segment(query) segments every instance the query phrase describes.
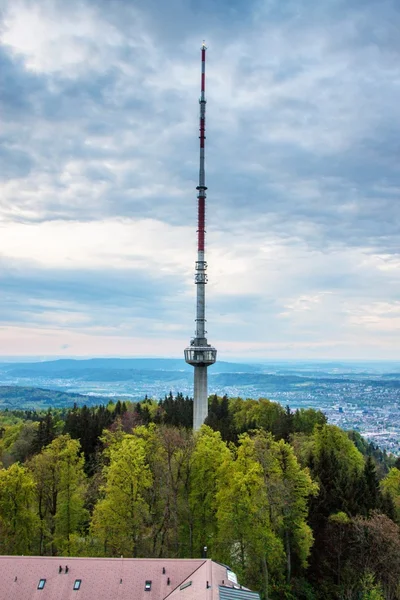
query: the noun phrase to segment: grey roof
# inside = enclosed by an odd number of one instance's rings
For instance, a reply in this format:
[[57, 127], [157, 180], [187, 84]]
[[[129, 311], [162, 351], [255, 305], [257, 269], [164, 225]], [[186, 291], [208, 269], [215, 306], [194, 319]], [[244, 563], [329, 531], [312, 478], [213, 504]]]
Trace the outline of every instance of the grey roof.
[[233, 587], [229, 587], [220, 585], [219, 588], [219, 600], [260, 600], [260, 595], [256, 592], [251, 591], [246, 589]]

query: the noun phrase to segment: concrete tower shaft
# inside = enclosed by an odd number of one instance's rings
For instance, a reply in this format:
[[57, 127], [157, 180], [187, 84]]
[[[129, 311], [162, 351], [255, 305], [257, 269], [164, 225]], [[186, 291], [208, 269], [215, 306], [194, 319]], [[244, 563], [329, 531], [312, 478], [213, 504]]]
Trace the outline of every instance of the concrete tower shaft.
[[194, 413], [193, 428], [196, 430], [200, 428], [208, 414], [208, 401], [207, 370], [208, 366], [215, 363], [217, 352], [215, 348], [208, 344], [206, 336], [205, 299], [205, 287], [207, 282], [205, 252], [205, 212], [206, 200], [205, 169], [205, 116], [206, 110], [205, 87], [205, 75], [206, 47], [204, 42], [201, 49], [201, 78], [200, 117], [199, 135], [200, 143], [200, 161], [198, 194], [198, 218], [197, 241], [197, 259], [195, 267], [196, 301], [196, 325], [195, 336], [191, 341], [190, 346], [185, 349], [185, 361], [194, 367]]

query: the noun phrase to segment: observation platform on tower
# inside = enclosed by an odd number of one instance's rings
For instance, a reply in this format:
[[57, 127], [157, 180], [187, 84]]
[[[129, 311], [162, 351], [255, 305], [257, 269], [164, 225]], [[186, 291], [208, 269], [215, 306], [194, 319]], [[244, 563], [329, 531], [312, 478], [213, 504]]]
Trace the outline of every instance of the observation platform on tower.
[[209, 366], [215, 363], [217, 358], [217, 350], [213, 347], [211, 345], [207, 344], [207, 340], [202, 340], [194, 339], [191, 343], [191, 345], [184, 350], [185, 361], [189, 364], [193, 366]]

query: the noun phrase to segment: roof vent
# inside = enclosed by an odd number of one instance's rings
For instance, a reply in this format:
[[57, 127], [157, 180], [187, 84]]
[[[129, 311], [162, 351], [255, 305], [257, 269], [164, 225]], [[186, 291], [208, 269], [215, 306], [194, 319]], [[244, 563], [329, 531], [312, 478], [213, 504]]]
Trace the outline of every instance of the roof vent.
[[61, 565], [59, 565], [59, 573], [62, 573], [63, 569]]
[[165, 567], [163, 567], [162, 572], [164, 575], [166, 572]]
[[168, 576], [167, 581], [167, 585], [170, 585], [170, 579]]

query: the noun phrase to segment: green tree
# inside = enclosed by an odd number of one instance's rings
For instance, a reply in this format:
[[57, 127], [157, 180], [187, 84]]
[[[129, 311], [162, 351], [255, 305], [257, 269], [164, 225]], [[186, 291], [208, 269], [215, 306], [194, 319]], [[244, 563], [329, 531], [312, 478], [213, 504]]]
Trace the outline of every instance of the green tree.
[[151, 518], [149, 524], [150, 534], [147, 538], [151, 541], [146, 552], [146, 556], [160, 557], [189, 556], [189, 546], [186, 533], [189, 529], [189, 516], [186, 484], [190, 472], [189, 463], [193, 447], [193, 436], [191, 432], [184, 428], [167, 427], [163, 425], [156, 427], [152, 425], [147, 430], [143, 427], [135, 429], [135, 435], [142, 435], [146, 446], [146, 459], [152, 475], [153, 485], [146, 490], [145, 494], [149, 507]]
[[[173, 396], [171, 391], [166, 397], [158, 403], [153, 402], [154, 409], [152, 415], [153, 420], [156, 416], [156, 414], [159, 410], [159, 422], [177, 427], [183, 427], [191, 429], [193, 421], [193, 400], [187, 396], [185, 397], [180, 393], [177, 394], [175, 398]], [[143, 409], [144, 404], [142, 404]]]
[[292, 415], [278, 403], [264, 398], [257, 400], [235, 398], [230, 401], [229, 406], [233, 416], [233, 423], [238, 433], [260, 428], [270, 432], [278, 439], [284, 437], [288, 437], [292, 430]]
[[375, 463], [371, 456], [367, 456], [365, 463], [364, 471], [362, 475], [363, 498], [362, 503], [364, 506], [366, 516], [369, 515], [371, 511], [382, 507], [383, 501], [376, 469]]
[[86, 477], [84, 471], [84, 457], [80, 453], [80, 443], [76, 440], [69, 440], [60, 451], [60, 485], [57, 510], [55, 517], [56, 521], [56, 536], [55, 540], [60, 552], [69, 556], [71, 551], [71, 536], [79, 531], [87, 518], [87, 512], [84, 507], [86, 487]]
[[7, 469], [0, 469], [0, 549], [1, 553], [10, 554], [29, 554], [32, 549], [32, 543], [37, 523], [33, 508], [35, 484], [31, 475], [25, 467], [16, 462]]
[[291, 446], [282, 440], [277, 442], [273, 440], [272, 436], [264, 432], [258, 432], [254, 439], [257, 459], [261, 466], [270, 507], [271, 525], [274, 532], [282, 542], [285, 550], [286, 562], [286, 577], [287, 583], [291, 583], [293, 559], [299, 570], [306, 566], [313, 541], [312, 531], [307, 522], [308, 516], [308, 501], [310, 496], [315, 496], [318, 491], [318, 485], [312, 481], [308, 468], [302, 468], [297, 459]]
[[117, 556], [122, 555], [134, 557], [138, 556], [143, 536], [148, 526], [149, 508], [145, 498], [145, 492], [152, 484], [152, 477], [149, 466], [146, 462], [146, 444], [144, 439], [136, 435], [124, 435], [120, 444], [116, 443], [109, 448], [110, 464], [105, 470], [106, 482], [102, 490], [103, 496], [95, 506], [91, 527], [92, 534], [100, 543], [105, 555]]
[[394, 466], [380, 483], [381, 488], [384, 493], [389, 495], [392, 500], [394, 504], [395, 510], [395, 514], [396, 522], [400, 525], [400, 470]]
[[207, 546], [212, 553], [217, 536], [216, 497], [220, 467], [231, 453], [219, 432], [214, 432], [210, 427], [203, 425], [195, 438], [195, 444], [190, 463], [190, 481], [189, 504], [191, 519], [189, 530], [191, 545], [190, 556], [201, 556], [203, 547]]
[[38, 545], [40, 554], [45, 554], [49, 551], [53, 556], [60, 552], [69, 555], [71, 550], [71, 536], [79, 531], [87, 518], [87, 513], [84, 506], [86, 487], [86, 478], [84, 472], [84, 460], [80, 453], [80, 443], [76, 440], [72, 440], [69, 435], [61, 435], [31, 460], [29, 466], [36, 484], [36, 506], [40, 524]]
[[295, 432], [304, 433], [310, 435], [312, 434], [316, 425], [322, 426], [322, 425], [326, 424], [327, 420], [326, 416], [321, 411], [310, 408], [307, 409], [301, 408], [295, 411], [293, 418], [293, 428]]
[[218, 527], [218, 557], [232, 566], [240, 575], [242, 579], [262, 589], [265, 597], [268, 598], [273, 576], [278, 577], [284, 562], [284, 548], [282, 542], [271, 527], [271, 507], [264, 478], [263, 469], [257, 459], [254, 440], [245, 434], [240, 437], [240, 444], [238, 450], [226, 455], [221, 467], [216, 498]]
[[375, 576], [371, 573], [367, 572], [364, 576], [361, 583], [362, 587], [361, 593], [360, 600], [385, 600], [382, 589], [381, 585], [375, 583]]
[[223, 440], [226, 441], [236, 441], [237, 437], [234, 431], [231, 412], [229, 409], [229, 401], [227, 396], [225, 395], [221, 398], [214, 394], [210, 399], [208, 416], [205, 423], [214, 430], [220, 432]]
[[325, 544], [322, 555], [323, 568], [325, 569], [325, 575], [324, 579], [331, 590], [340, 591], [343, 587], [343, 582], [347, 582], [347, 568], [350, 549], [350, 535], [352, 523], [350, 519], [343, 511], [329, 516], [325, 532]]
[[35, 435], [32, 446], [35, 454], [36, 453], [40, 452], [42, 449], [50, 444], [56, 436], [56, 426], [54, 418], [50, 410], [46, 413], [45, 417], [40, 420]]
[[23, 462], [34, 453], [34, 449], [33, 444], [38, 424], [36, 422], [26, 421], [19, 421], [14, 424], [6, 425], [3, 429], [0, 441], [0, 458], [3, 465], [7, 467], [11, 465], [14, 462]]
[[[112, 412], [106, 407], [102, 406], [89, 408], [85, 405], [80, 408], [75, 404], [73, 408], [67, 412], [64, 428], [64, 433], [69, 434], [72, 438], [80, 440], [81, 449], [85, 458], [85, 470], [87, 474], [91, 475], [96, 463], [95, 454], [99, 446], [99, 441], [104, 428], [110, 426], [113, 420], [118, 416], [118, 412]], [[122, 409], [122, 405], [117, 403], [120, 413]]]
[[314, 478], [319, 484], [319, 492], [316, 498], [311, 502], [312, 524], [315, 531], [324, 526], [329, 515], [342, 511], [351, 514], [357, 514], [363, 499], [357, 496], [359, 482], [364, 470], [364, 458], [345, 433], [336, 426], [325, 425], [315, 429], [313, 436], [313, 447], [310, 459], [311, 472]]

